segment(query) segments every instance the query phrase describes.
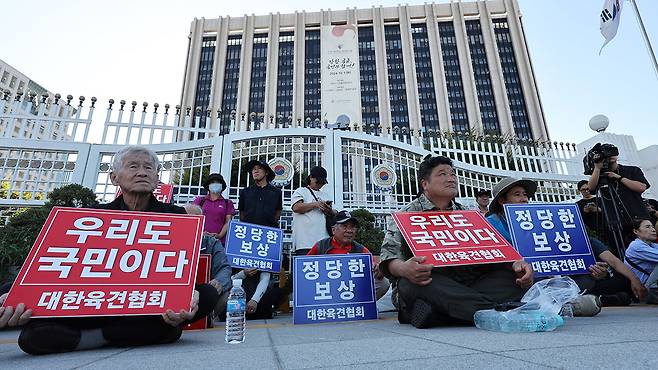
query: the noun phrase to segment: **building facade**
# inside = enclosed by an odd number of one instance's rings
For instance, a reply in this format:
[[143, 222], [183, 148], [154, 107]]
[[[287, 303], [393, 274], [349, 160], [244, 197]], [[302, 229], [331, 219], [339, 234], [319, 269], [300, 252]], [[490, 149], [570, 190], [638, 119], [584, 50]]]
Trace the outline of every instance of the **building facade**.
[[71, 138], [65, 124], [57, 119], [73, 117], [76, 113], [76, 108], [70, 105], [73, 96], [62, 98], [58, 95], [48, 90], [4, 61], [0, 60], [0, 107], [1, 113], [12, 113], [22, 118], [17, 120], [4, 117], [0, 120], [0, 137], [7, 137], [24, 138], [28, 136], [40, 139], [70, 140]]
[[420, 137], [436, 132], [475, 132], [528, 140], [548, 140], [549, 136], [527, 47], [517, 0], [492, 0], [363, 9], [332, 10], [287, 14], [251, 15], [194, 20], [191, 25], [187, 60], [180, 106], [190, 108], [191, 115], [200, 115], [200, 126], [218, 124], [220, 134], [228, 133], [234, 120], [288, 127], [313, 127], [322, 125], [321, 26], [354, 25], [357, 31], [361, 104], [361, 115], [358, 130], [377, 134], [387, 131], [418, 132]]

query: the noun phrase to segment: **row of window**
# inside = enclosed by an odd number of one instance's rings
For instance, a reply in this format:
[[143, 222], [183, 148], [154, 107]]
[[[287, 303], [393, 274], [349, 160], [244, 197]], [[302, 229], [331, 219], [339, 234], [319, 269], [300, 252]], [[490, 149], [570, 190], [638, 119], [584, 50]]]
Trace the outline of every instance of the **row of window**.
[[495, 102], [491, 82], [483, 37], [480, 22], [476, 20], [466, 21], [466, 27], [473, 70], [476, 76], [476, 90], [479, 104], [482, 126], [485, 132], [490, 133], [501, 134], [500, 126], [495, 108]]
[[499, 55], [501, 62], [506, 89], [509, 102], [515, 135], [519, 138], [524, 139], [532, 139], [533, 137], [530, 127], [525, 101], [519, 79], [518, 71], [512, 47], [508, 24], [506, 19], [494, 19], [493, 21], [495, 38], [498, 46]]
[[[453, 22], [438, 22], [439, 33], [451, 118], [456, 131], [466, 131], [469, 127], [454, 28]], [[500, 131], [491, 84], [491, 79], [479, 20], [465, 21], [469, 48], [482, 120], [486, 131]], [[426, 122], [431, 117], [438, 117], [429, 42], [425, 23], [412, 25], [412, 41], [417, 81], [424, 127], [438, 125], [438, 119], [434, 122]], [[385, 41], [391, 112], [400, 115], [393, 121], [408, 125], [408, 112], [403, 58], [399, 25], [385, 25]], [[494, 19], [494, 29], [509, 102], [512, 110], [517, 110], [514, 116], [523, 118], [514, 124], [527, 132], [520, 134], [527, 136], [529, 132], [527, 114], [506, 19]], [[359, 27], [359, 51], [363, 120], [379, 118], [365, 114], [378, 113], [376, 58], [373, 27]], [[305, 35], [305, 96], [304, 103], [305, 117], [310, 112], [320, 115], [320, 30], [308, 30]], [[279, 67], [277, 71], [277, 106], [291, 106], [293, 81], [294, 47], [294, 33], [289, 31], [279, 33]], [[250, 93], [249, 111], [262, 112], [264, 105], [265, 70], [267, 63], [267, 34], [259, 34], [254, 36], [254, 46], [252, 52], [252, 73]], [[228, 90], [237, 90], [237, 81], [239, 74], [241, 35], [230, 35], [225, 76], [225, 99], [237, 95]], [[210, 94], [215, 37], [204, 38], [203, 45], [209, 49], [202, 51], [202, 63], [199, 81], [209, 85], [197, 86], [198, 93]], [[207, 97], [196, 99], [207, 104]]]
[[409, 127], [408, 107], [407, 102], [403, 58], [400, 29], [399, 25], [385, 25], [384, 29], [386, 50], [387, 68], [389, 85], [390, 107], [391, 118], [393, 126], [398, 128]]

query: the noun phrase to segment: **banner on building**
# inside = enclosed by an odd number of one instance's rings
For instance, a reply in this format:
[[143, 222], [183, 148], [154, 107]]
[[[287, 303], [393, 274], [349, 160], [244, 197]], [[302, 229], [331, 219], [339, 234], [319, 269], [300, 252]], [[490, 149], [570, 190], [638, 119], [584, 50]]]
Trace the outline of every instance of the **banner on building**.
[[378, 314], [370, 254], [348, 254], [340, 255], [303, 256], [294, 258], [293, 269], [293, 283], [294, 299], [293, 324], [303, 324], [378, 319]]
[[226, 243], [226, 252], [230, 265], [237, 268], [256, 268], [257, 270], [279, 273], [281, 268], [283, 233], [281, 229], [269, 227], [237, 221], [231, 221], [227, 234]]
[[425, 263], [439, 267], [446, 266], [484, 264], [515, 261], [522, 259], [519, 254], [485, 219], [479, 211], [435, 211], [431, 212], [399, 212], [392, 215], [404, 238], [414, 255], [427, 257]]
[[203, 216], [196, 216], [154, 213], [54, 207], [49, 215], [12, 288], [5, 304], [11, 306], [22, 302], [33, 311], [33, 317], [113, 316], [120, 315], [158, 315], [169, 309], [176, 311], [183, 309], [189, 310], [194, 287], [204, 221]]
[[352, 24], [345, 25], [321, 26], [321, 119], [331, 125], [342, 128], [361, 122], [361, 102], [359, 56], [357, 26]]
[[577, 204], [542, 204], [524, 204], [504, 205], [505, 214], [508, 221], [513, 244], [526, 261], [531, 264], [536, 276], [588, 274], [587, 268], [595, 263], [589, 239], [586, 233], [578, 208]]

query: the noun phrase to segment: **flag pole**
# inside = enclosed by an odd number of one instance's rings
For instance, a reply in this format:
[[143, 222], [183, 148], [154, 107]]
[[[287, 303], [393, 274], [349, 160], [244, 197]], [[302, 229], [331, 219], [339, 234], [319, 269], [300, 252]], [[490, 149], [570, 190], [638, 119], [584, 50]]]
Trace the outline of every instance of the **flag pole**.
[[648, 52], [653, 63], [653, 66], [658, 78], [658, 62], [657, 60], [649, 39], [642, 19], [638, 8], [635, 0], [630, 0], [631, 3], [635, 11], [637, 18], [645, 43]]

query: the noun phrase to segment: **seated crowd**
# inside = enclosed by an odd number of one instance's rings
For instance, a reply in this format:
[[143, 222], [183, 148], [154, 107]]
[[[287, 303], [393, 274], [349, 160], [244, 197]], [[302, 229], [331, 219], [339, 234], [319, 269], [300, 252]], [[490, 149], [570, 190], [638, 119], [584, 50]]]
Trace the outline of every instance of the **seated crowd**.
[[[232, 269], [224, 249], [229, 222], [237, 214], [233, 203], [221, 195], [227, 185], [220, 174], [210, 174], [202, 185], [208, 193], [198, 197], [184, 208], [160, 202], [152, 194], [158, 183], [159, 162], [156, 154], [147, 148], [131, 146], [118, 151], [112, 161], [111, 181], [123, 191], [113, 202], [97, 207], [103, 209], [206, 215], [201, 250], [211, 256], [211, 276], [208, 284], [197, 284], [188, 310], [167, 311], [158, 316], [142, 316], [30, 319], [32, 311], [23, 304], [0, 308], [0, 328], [22, 326], [18, 342], [21, 349], [30, 354], [58, 353], [107, 346], [133, 346], [169, 343], [178, 340], [184, 326], [210, 314], [223, 321], [226, 314], [226, 303], [233, 279], [242, 279], [247, 301], [247, 319], [268, 319], [282, 300], [288, 300], [282, 289], [271, 283], [271, 273], [253, 269]], [[654, 203], [642, 201], [641, 194], [650, 186], [637, 167], [617, 165], [617, 157], [610, 157], [609, 172], [602, 174], [598, 163], [591, 179], [579, 182], [578, 189], [584, 197], [578, 203], [596, 260], [586, 274], [571, 276], [584, 293], [572, 302], [574, 316], [595, 316], [604, 306], [627, 305], [634, 301], [656, 303], [654, 288], [658, 279], [658, 246], [655, 227], [658, 214]], [[398, 311], [398, 322], [422, 328], [454, 324], [472, 324], [474, 312], [503, 303], [519, 301], [534, 281], [533, 269], [526, 261], [434, 268], [425, 262], [425, 257], [415, 257], [394, 220], [389, 220], [379, 258], [372, 256], [376, 298], [380, 300], [392, 286], [392, 301]], [[300, 255], [370, 253], [369, 249], [355, 240], [360, 223], [349, 211], [333, 211], [330, 197], [320, 189], [327, 184], [327, 171], [319, 166], [311, 169], [305, 185], [294, 191], [292, 198], [293, 222], [293, 254]], [[452, 161], [445, 157], [428, 155], [418, 167], [419, 195], [400, 211], [412, 212], [465, 210], [456, 200], [459, 187]], [[266, 162], [252, 161], [246, 165], [253, 183], [240, 191], [238, 216], [241, 221], [278, 228], [282, 207], [281, 190], [271, 184], [275, 174]], [[510, 227], [503, 210], [504, 204], [527, 204], [537, 191], [538, 183], [526, 179], [504, 178], [490, 190], [476, 192], [476, 207], [499, 233], [511, 243]], [[621, 229], [635, 238], [620, 246], [606, 223], [604, 207], [595, 196], [600, 176], [607, 177], [622, 203]], [[11, 283], [0, 286], [0, 306], [6, 299]]]

